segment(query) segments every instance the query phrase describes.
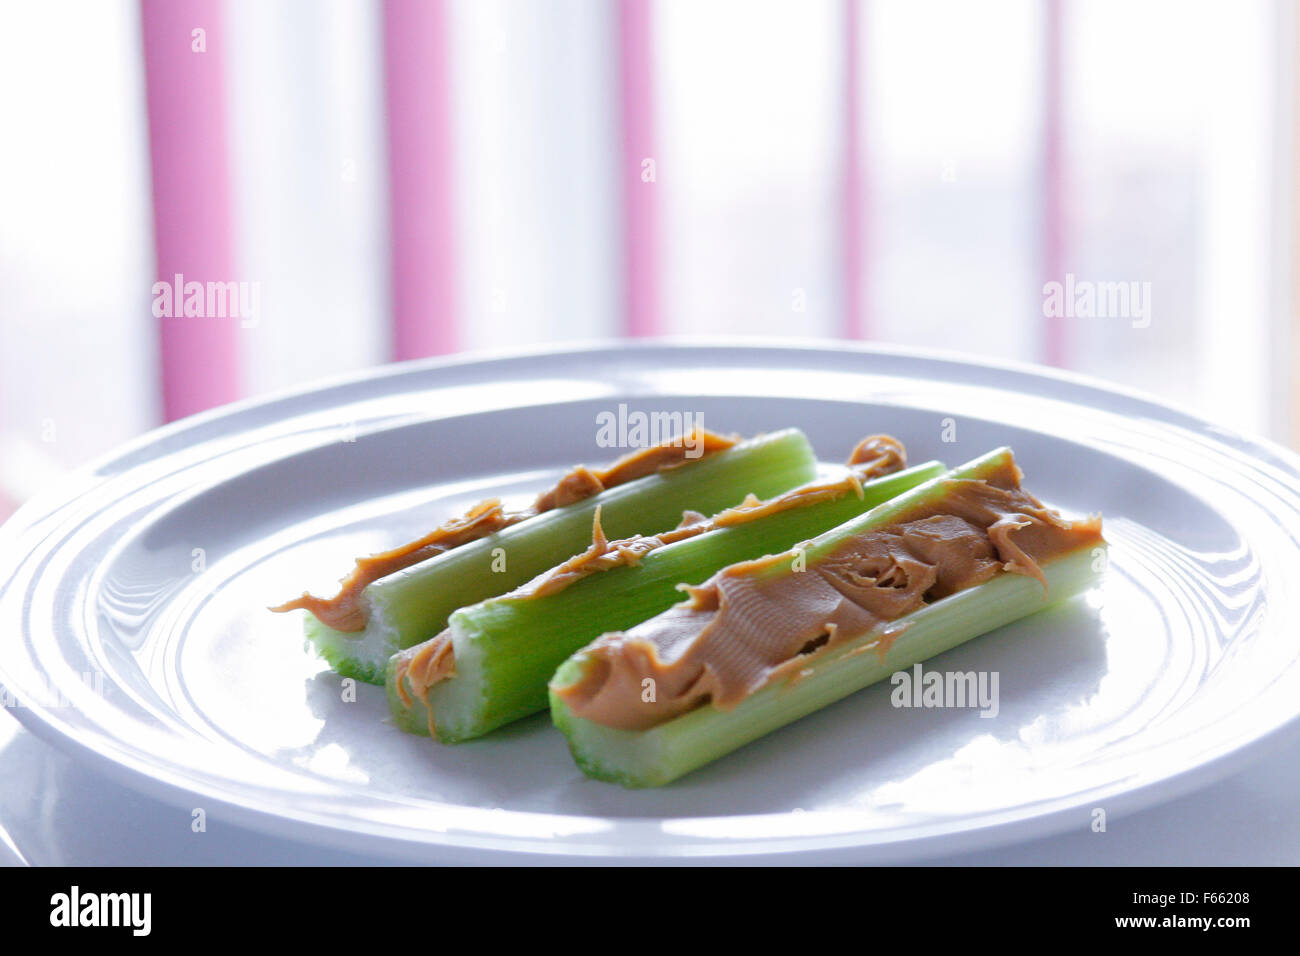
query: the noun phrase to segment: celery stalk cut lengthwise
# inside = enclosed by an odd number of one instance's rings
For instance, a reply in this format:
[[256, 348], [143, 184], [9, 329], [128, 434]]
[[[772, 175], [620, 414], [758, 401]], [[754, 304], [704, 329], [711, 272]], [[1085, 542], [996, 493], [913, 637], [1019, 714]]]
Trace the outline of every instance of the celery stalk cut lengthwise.
[[[768, 497], [813, 479], [817, 461], [804, 433], [792, 428], [754, 438], [697, 460], [610, 488], [592, 497], [542, 513], [370, 583], [364, 592], [369, 612], [364, 631], [337, 631], [308, 614], [305, 626], [306, 639], [340, 675], [382, 685], [389, 657], [400, 649], [425, 641], [443, 630], [452, 611], [511, 590], [588, 546], [596, 507], [610, 533], [621, 537], [673, 527], [686, 509], [719, 510], [739, 502], [748, 492]], [[504, 555], [504, 570], [496, 558]]]
[[[1098, 538], [1096, 544], [1084, 545], [1040, 565], [1047, 587], [1031, 576], [1002, 572], [981, 584], [961, 590], [860, 635], [849, 637], [806, 654], [803, 665], [753, 692], [729, 710], [707, 704], [645, 729], [620, 729], [577, 716], [561, 694], [581, 682], [594, 662], [585, 648], [563, 664], [551, 681], [550, 695], [553, 721], [568, 739], [575, 761], [588, 776], [634, 788], [664, 785], [779, 728], [910, 666], [1085, 590], [1095, 583], [1102, 566], [1105, 543]], [[884, 528], [916, 506], [940, 499], [946, 478], [979, 478], [1009, 459], [1009, 451], [1003, 448], [899, 497], [817, 538], [803, 552], [809, 568], [852, 535]], [[786, 565], [769, 573], [791, 573]]]
[[528, 594], [529, 587], [452, 613], [448, 632], [437, 640], [450, 639], [454, 674], [429, 686], [424, 699], [412, 691], [405, 674], [413, 656], [427, 645], [398, 652], [389, 664], [387, 686], [394, 722], [407, 731], [427, 734], [431, 726], [440, 742], [453, 743], [478, 737], [505, 724], [548, 708], [547, 681], [568, 656], [610, 628], [629, 627], [670, 607], [680, 597], [679, 582], [697, 583], [728, 564], [784, 549], [812, 537], [944, 472], [942, 464], [931, 462], [861, 483], [861, 496], [849, 487], [848, 474], [837, 482], [836, 495], [730, 524], [649, 550], [631, 562], [589, 574], [553, 593]]

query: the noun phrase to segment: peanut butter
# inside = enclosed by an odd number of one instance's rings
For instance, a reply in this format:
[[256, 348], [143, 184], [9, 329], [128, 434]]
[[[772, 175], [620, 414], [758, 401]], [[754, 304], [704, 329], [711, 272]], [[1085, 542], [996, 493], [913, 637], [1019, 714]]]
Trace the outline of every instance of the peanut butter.
[[806, 666], [809, 655], [876, 630], [886, 644], [898, 635], [891, 623], [927, 604], [1005, 573], [1028, 574], [1047, 586], [1040, 564], [1102, 542], [1099, 517], [1069, 522], [1020, 488], [1020, 471], [1010, 460], [987, 479], [943, 479], [944, 495], [914, 506], [885, 527], [850, 537], [800, 572], [797, 550], [727, 567], [698, 587], [685, 587], [688, 600], [625, 632], [604, 635], [586, 649], [588, 669], [578, 683], [557, 690], [575, 715], [614, 728], [644, 730], [706, 704], [728, 711], [757, 690]]
[[[396, 666], [396, 690], [403, 704], [409, 709], [414, 706], [413, 696], [426, 701], [429, 689], [440, 681], [455, 675], [455, 663], [450, 629], [445, 629], [435, 637], [418, 645], [398, 652]], [[430, 736], [436, 736], [436, 731], [433, 710], [428, 708], [427, 723]]]

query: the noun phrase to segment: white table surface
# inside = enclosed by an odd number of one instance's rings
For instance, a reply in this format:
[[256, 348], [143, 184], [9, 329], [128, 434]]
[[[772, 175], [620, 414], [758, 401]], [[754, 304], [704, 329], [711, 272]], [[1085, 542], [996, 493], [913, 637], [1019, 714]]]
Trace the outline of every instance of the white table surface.
[[[233, 828], [209, 816], [206, 833], [193, 833], [188, 812], [153, 800], [85, 768], [22, 727], [10, 713], [0, 712], [0, 862], [12, 865], [336, 864], [385, 862], [270, 837], [266, 834]], [[1084, 830], [1007, 847], [926, 861], [978, 865], [1300, 865], [1300, 739], [1291, 739], [1239, 773], [1198, 792], [1142, 812], [1109, 820], [1105, 834]]]

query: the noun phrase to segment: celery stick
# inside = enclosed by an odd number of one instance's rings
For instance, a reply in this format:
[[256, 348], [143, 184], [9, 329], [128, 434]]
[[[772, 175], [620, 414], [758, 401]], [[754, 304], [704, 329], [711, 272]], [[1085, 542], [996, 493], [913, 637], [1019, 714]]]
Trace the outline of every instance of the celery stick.
[[344, 632], [328, 627], [308, 613], [305, 624], [306, 641], [341, 675], [381, 685], [388, 659], [396, 651], [428, 639], [441, 632], [453, 610], [509, 591], [588, 546], [595, 509], [600, 505], [604, 527], [613, 538], [660, 531], [677, 525], [684, 510], [716, 511], [739, 503], [748, 492], [766, 498], [813, 479], [817, 461], [804, 434], [793, 428], [747, 440], [727, 450], [608, 489], [591, 498], [545, 512], [376, 581], [365, 590], [370, 613], [364, 631]]
[[[565, 735], [578, 766], [588, 776], [634, 788], [662, 786], [781, 727], [902, 670], [1089, 588], [1096, 579], [1097, 556], [1088, 548], [1042, 566], [1050, 588], [1046, 596], [1038, 581], [1009, 573], [936, 602], [907, 616], [908, 626], [889, 649], [883, 662], [870, 646], [879, 638], [873, 633], [830, 650], [795, 679], [763, 688], [728, 712], [705, 706], [647, 730], [633, 731], [611, 728], [574, 716], [559, 696], [551, 694], [552, 719]], [[555, 687], [577, 682], [583, 663], [580, 655], [567, 660], [554, 677]]]
[[397, 686], [399, 662], [416, 648], [395, 654], [389, 665], [387, 687], [394, 722], [407, 731], [428, 734], [429, 716], [426, 704], [433, 707], [433, 723], [438, 739], [447, 744], [477, 737], [510, 722], [548, 708], [547, 681], [567, 657], [607, 630], [627, 628], [667, 609], [681, 597], [678, 583], [698, 583], [728, 564], [787, 549], [944, 472], [942, 464], [932, 462], [863, 483], [861, 499], [850, 491], [840, 498], [816, 502], [713, 530], [648, 552], [637, 563], [590, 574], [555, 593], [529, 597], [501, 596], [454, 612], [449, 621], [456, 674], [429, 688], [427, 702]]
[[[807, 666], [797, 673], [761, 688], [728, 711], [706, 705], [643, 731], [613, 728], [576, 716], [556, 690], [579, 683], [590, 660], [580, 651], [561, 666], [549, 685], [553, 721], [567, 738], [576, 763], [587, 776], [636, 788], [664, 785], [770, 732], [914, 664], [1087, 589], [1094, 583], [1102, 563], [1097, 546], [1084, 547], [1041, 565], [1048, 586], [1046, 592], [1038, 580], [1005, 572], [982, 584], [945, 597], [887, 625], [892, 630], [904, 622], [907, 626], [879, 651], [882, 634], [878, 628], [810, 655]], [[908, 492], [816, 539], [803, 550], [809, 565], [833, 550], [845, 537], [888, 525], [909, 508], [942, 494], [941, 478]], [[1002, 448], [944, 476], [975, 479], [1010, 453]], [[790, 572], [777, 564], [768, 573]]]

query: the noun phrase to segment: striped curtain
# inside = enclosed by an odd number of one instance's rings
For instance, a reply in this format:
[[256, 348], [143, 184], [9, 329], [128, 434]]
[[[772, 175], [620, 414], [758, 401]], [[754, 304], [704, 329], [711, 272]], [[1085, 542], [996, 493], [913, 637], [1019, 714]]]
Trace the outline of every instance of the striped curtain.
[[[147, 428], [233, 400], [392, 360], [528, 344], [655, 336], [850, 338], [949, 349], [1078, 369], [1158, 392], [1248, 428], [1282, 434], [1292, 424], [1274, 397], [1291, 376], [1273, 344], [1290, 335], [1288, 233], [1276, 221], [1290, 193], [1293, 17], [1287, 5], [1039, 0], [972, 5], [949, 0], [535, 0], [59, 0], [0, 12], [0, 127], [10, 132], [0, 170], [0, 511], [11, 508], [56, 472]], [[1147, 301], [1118, 316], [1085, 315], [1074, 294], [1090, 284], [1146, 288]]]

